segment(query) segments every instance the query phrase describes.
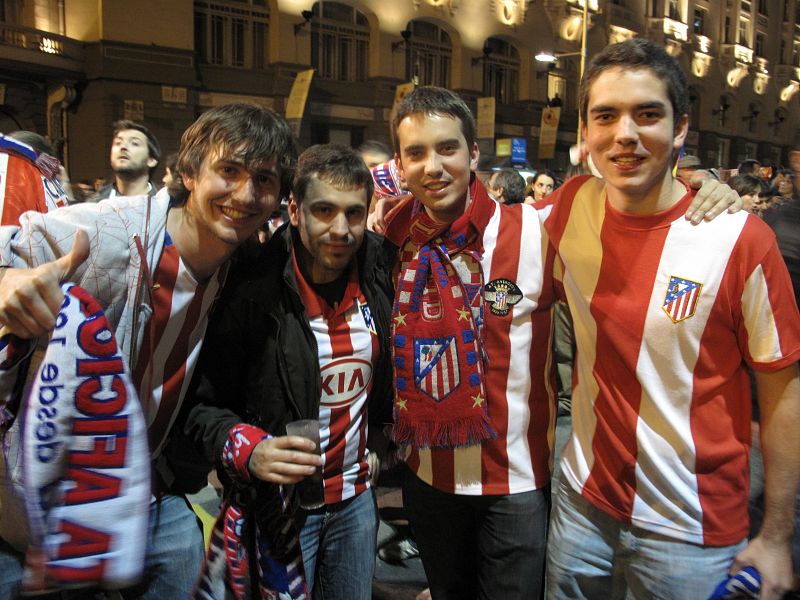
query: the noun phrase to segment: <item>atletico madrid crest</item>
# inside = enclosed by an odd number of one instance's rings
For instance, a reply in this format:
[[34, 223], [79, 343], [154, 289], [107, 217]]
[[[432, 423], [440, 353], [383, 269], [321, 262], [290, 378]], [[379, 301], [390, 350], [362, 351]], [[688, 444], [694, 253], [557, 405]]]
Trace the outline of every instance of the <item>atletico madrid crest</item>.
[[448, 336], [443, 338], [419, 339], [414, 339], [415, 351], [415, 382], [418, 388], [438, 402], [442, 400], [454, 390], [460, 383], [459, 367], [455, 336]]
[[676, 276], [671, 276], [663, 305], [663, 309], [673, 322], [677, 323], [694, 315], [703, 284]]

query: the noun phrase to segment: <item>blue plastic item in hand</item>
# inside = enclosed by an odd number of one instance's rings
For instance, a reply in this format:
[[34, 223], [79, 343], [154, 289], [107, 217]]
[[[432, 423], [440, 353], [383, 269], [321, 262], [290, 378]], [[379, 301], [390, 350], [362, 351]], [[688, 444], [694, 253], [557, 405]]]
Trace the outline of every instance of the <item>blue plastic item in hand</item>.
[[748, 566], [742, 569], [733, 575], [720, 582], [711, 595], [707, 600], [720, 600], [753, 599], [758, 598], [760, 590], [761, 582], [760, 576], [757, 570], [753, 567]]

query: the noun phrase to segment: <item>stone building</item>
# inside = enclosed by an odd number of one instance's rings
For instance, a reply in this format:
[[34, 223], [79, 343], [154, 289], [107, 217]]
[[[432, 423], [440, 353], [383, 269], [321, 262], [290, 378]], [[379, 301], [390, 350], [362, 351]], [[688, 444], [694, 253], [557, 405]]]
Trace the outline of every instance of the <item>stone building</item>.
[[[586, 43], [588, 57], [607, 44], [639, 34], [664, 44], [685, 68], [690, 77], [691, 129], [686, 151], [700, 156], [705, 166], [734, 166], [747, 156], [774, 165], [785, 164], [787, 151], [800, 145], [800, 0], [141, 0], [0, 0], [0, 132], [23, 128], [48, 134], [57, 146], [74, 180], [107, 174], [112, 121], [125, 117], [143, 122], [158, 135], [165, 153], [176, 150], [182, 130], [206, 108], [237, 99], [263, 103], [284, 114], [295, 74], [310, 68], [315, 70], [298, 136], [302, 145], [332, 140], [357, 145], [366, 138], [389, 142], [388, 121], [397, 86], [407, 82], [444, 85], [461, 93], [474, 109], [481, 97], [495, 98], [494, 137], [526, 139], [528, 162], [542, 165], [537, 154], [542, 108], [557, 95], [562, 105], [556, 155], [547, 166], [563, 170], [578, 124], [576, 101], [584, 11], [588, 15]], [[542, 50], [564, 56], [547, 65], [533, 59]], [[480, 140], [482, 152], [491, 158], [495, 149], [494, 138]]]

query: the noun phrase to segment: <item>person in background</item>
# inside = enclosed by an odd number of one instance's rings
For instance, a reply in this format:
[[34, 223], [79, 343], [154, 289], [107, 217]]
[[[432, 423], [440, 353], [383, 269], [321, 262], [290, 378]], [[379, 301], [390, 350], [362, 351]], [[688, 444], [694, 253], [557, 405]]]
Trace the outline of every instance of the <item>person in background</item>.
[[381, 142], [374, 140], [367, 140], [358, 147], [357, 151], [369, 169], [370, 169], [391, 159], [391, 152], [388, 146]]
[[28, 131], [17, 131], [7, 135], [0, 134], [0, 225], [17, 225], [20, 215], [29, 210], [46, 212], [68, 204], [69, 197], [61, 182], [66, 174], [47, 140], [41, 135]]
[[547, 196], [553, 192], [557, 184], [557, 178], [554, 173], [548, 170], [541, 170], [535, 176], [533, 182], [525, 191], [525, 204], [531, 204], [544, 200]]
[[517, 170], [509, 168], [505, 168], [495, 172], [491, 176], [488, 181], [487, 189], [500, 203], [511, 205], [524, 202], [525, 183], [523, 178]]
[[769, 188], [765, 182], [757, 176], [751, 175], [736, 175], [728, 180], [728, 185], [739, 194], [743, 201], [743, 209], [754, 214], [761, 215], [766, 206], [769, 196], [768, 194]]
[[177, 170], [177, 163], [178, 157], [177, 153], [171, 153], [165, 160], [165, 172], [162, 178], [162, 182], [168, 189], [173, 183], [173, 179], [180, 176]]
[[687, 181], [690, 181], [695, 172], [703, 168], [699, 157], [690, 154], [686, 154], [679, 159], [677, 167], [677, 176]]
[[128, 120], [121, 120], [114, 123], [110, 156], [110, 163], [114, 176], [114, 182], [103, 186], [89, 201], [96, 202], [117, 196], [154, 195], [157, 190], [150, 181], [159, 163], [161, 152], [159, 142], [153, 133], [144, 125]]
[[794, 174], [792, 170], [787, 168], [782, 168], [777, 170], [771, 182], [772, 203], [778, 205], [785, 203], [793, 199], [796, 195], [795, 193]]
[[739, 163], [737, 170], [737, 174], [741, 176], [750, 175], [750, 176], [761, 177], [762, 164], [756, 159], [748, 158]]

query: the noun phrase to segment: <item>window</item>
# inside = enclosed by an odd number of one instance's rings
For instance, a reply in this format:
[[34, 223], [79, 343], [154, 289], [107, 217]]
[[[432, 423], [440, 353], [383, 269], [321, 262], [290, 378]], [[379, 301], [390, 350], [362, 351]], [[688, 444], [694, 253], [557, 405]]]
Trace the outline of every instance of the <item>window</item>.
[[758, 0], [758, 13], [761, 15], [767, 16], [768, 15], [767, 4], [767, 0]]
[[756, 56], [760, 57], [764, 57], [765, 55], [764, 53], [766, 49], [765, 44], [765, 36], [761, 33], [757, 33], [755, 39], [755, 47], [754, 51]]
[[752, 14], [752, 5], [750, 0], [742, 0], [741, 5], [741, 12], [750, 14], [751, 12]]
[[360, 12], [349, 6], [334, 1], [321, 1], [314, 4], [312, 10], [314, 17], [311, 22], [311, 62], [319, 77], [343, 81], [365, 81], [367, 77], [367, 69], [369, 34], [369, 26], [366, 17]]
[[784, 0], [783, 9], [783, 22], [789, 22], [790, 20], [790, 0]]
[[733, 38], [731, 26], [731, 18], [726, 15], [724, 25], [724, 43], [729, 44], [733, 43]]
[[706, 35], [705, 31], [706, 11], [701, 8], [695, 8], [694, 13], [694, 17], [692, 23], [692, 29], [695, 34], [702, 35]]
[[489, 38], [486, 43], [486, 47], [491, 51], [486, 57], [483, 64], [484, 79], [483, 84], [483, 94], [487, 97], [494, 97], [498, 102], [509, 104], [516, 101], [519, 78], [520, 64], [519, 52], [514, 46], [498, 38]]
[[671, 19], [678, 21], [682, 21], [679, 0], [668, 0], [668, 14], [667, 16]]
[[262, 69], [266, 63], [266, 41], [269, 15], [263, 0], [216, 0], [212, 1], [196, 0], [194, 6], [195, 36], [195, 49], [201, 63], [223, 66]]
[[407, 28], [411, 33], [406, 51], [406, 76], [409, 81], [416, 80], [419, 85], [432, 85], [449, 88], [452, 54], [452, 45], [450, 37], [443, 29], [431, 23], [415, 20], [408, 23]]
[[741, 18], [739, 22], [739, 31], [738, 44], [742, 46], [750, 47], [749, 23], [749, 19], [745, 18]]

